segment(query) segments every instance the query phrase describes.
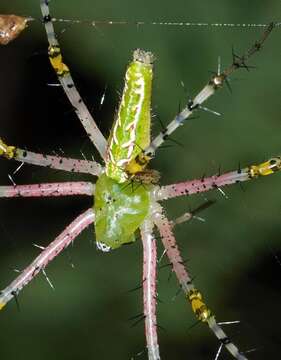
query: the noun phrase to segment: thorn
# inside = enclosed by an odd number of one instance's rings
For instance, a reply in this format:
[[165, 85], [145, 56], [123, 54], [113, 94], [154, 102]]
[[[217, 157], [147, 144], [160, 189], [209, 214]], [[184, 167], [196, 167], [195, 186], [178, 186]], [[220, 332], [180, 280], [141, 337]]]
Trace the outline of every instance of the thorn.
[[46, 85], [50, 87], [61, 87], [61, 84], [59, 83], [47, 83]]
[[12, 293], [11, 293], [13, 296], [15, 300], [17, 308], [17, 309], [20, 313], [20, 305], [19, 304], [17, 291], [12, 291]]
[[240, 175], [241, 171], [241, 164], [239, 160], [238, 166], [238, 170], [237, 171]]
[[103, 105], [105, 99], [105, 95], [107, 90], [107, 85], [106, 83], [104, 90], [103, 94], [102, 94], [100, 102], [99, 109], [100, 110]]
[[[158, 267], [159, 270], [167, 267], [171, 267], [172, 265], [172, 263], [166, 263], [168, 264], [164, 264]], [[169, 278], [168, 281], [170, 280]]]
[[244, 186], [241, 181], [239, 181], [239, 185], [242, 191], [245, 192], [246, 191]]
[[237, 55], [234, 51], [234, 47], [232, 45], [232, 52], [233, 66], [236, 68], [244, 68], [248, 71], [252, 68], [256, 68], [253, 66], [247, 65], [245, 62], [245, 58], [242, 54], [242, 56]]
[[[72, 269], [76, 268], [75, 267], [74, 263], [72, 262], [72, 258], [70, 252], [68, 251], [67, 250], [66, 255], [68, 259], [68, 261]], [[72, 244], [73, 247], [73, 240], [71, 244]]]
[[22, 168], [25, 163], [24, 162], [20, 162], [22, 163], [16, 168], [12, 174], [14, 175]]
[[198, 213], [204, 210], [205, 210], [216, 203], [216, 201], [214, 200], [209, 200], [204, 203], [198, 206], [198, 207], [191, 211], [191, 212], [193, 215]]
[[13, 179], [11, 175], [9, 174], [8, 173], [8, 177], [11, 182], [13, 186], [16, 186], [16, 184]]
[[202, 322], [199, 320], [198, 320], [190, 326], [188, 327], [188, 331], [195, 327], [196, 326]]
[[259, 348], [254, 348], [244, 351], [244, 353], [248, 353], [257, 351]]
[[162, 130], [162, 131], [166, 128], [163, 123], [160, 117], [157, 118], [161, 126]]
[[221, 74], [221, 59], [219, 55], [218, 58], [218, 66], [217, 75], [220, 76]]
[[60, 153], [64, 156], [65, 154], [64, 150], [60, 147], [59, 148]]
[[157, 262], [159, 264], [162, 260], [164, 256], [167, 252], [167, 248], [166, 250], [165, 248]]
[[207, 221], [203, 218], [198, 216], [193, 216], [193, 219], [195, 219], [202, 222], [206, 222]]
[[55, 289], [52, 283], [46, 273], [44, 268], [41, 269], [43, 270], [41, 270], [45, 278], [52, 289], [55, 290]]
[[32, 245], [37, 248], [42, 249], [40, 250], [45, 250], [45, 247], [41, 246], [37, 244], [33, 243]]
[[238, 320], [236, 321], [231, 321], [219, 322], [216, 324], [221, 325], [227, 325], [238, 324], [242, 323]]
[[136, 356], [137, 357], [142, 356], [146, 350], [145, 349], [143, 350], [142, 351], [137, 353], [132, 357], [131, 356], [130, 360], [134, 360]]
[[87, 159], [85, 155], [81, 149], [80, 152], [84, 160], [88, 160]]
[[167, 145], [162, 145], [159, 147], [157, 148], [160, 149], [164, 149], [173, 147], [173, 145], [171, 145], [165, 144]]
[[223, 344], [220, 344], [219, 348], [217, 352], [214, 360], [218, 360], [218, 359], [223, 347]]
[[143, 313], [139, 313], [139, 314], [133, 316], [127, 319], [129, 321], [134, 320], [140, 317], [144, 316], [144, 314]]
[[179, 101], [178, 106], [178, 113], [182, 112], [181, 111], [181, 101]]
[[215, 111], [201, 105], [199, 105], [199, 107], [200, 109], [205, 111], [208, 112], [209, 112], [217, 116], [221, 116], [221, 113]]
[[226, 77], [225, 80], [225, 82], [230, 93], [232, 94], [232, 90], [229, 79]]
[[141, 284], [127, 291], [129, 293], [139, 290], [143, 288], [143, 281]]
[[167, 330], [162, 326], [158, 324], [156, 324], [157, 325], [155, 326], [161, 330], [166, 332]]
[[157, 302], [161, 304], [164, 303], [159, 297], [158, 293], [157, 295], [153, 297]]
[[227, 199], [228, 199], [228, 197], [224, 191], [219, 187], [217, 187], [217, 189], [223, 196], [224, 197]]
[[240, 57], [239, 56], [235, 54], [234, 47], [234, 45], [232, 45], [232, 62], [233, 66], [239, 67], [239, 63], [235, 61], [238, 59], [240, 60]]
[[167, 140], [169, 140], [173, 142], [183, 148], [184, 148], [184, 145], [176, 140], [170, 137], [168, 137]]
[[184, 265], [190, 261], [190, 259], [182, 259], [182, 261], [178, 261], [179, 264]]
[[131, 328], [136, 326], [137, 325], [145, 319], [145, 315], [143, 314], [136, 316], [141, 318], [139, 318], [139, 319], [134, 322], [131, 326]]
[[175, 301], [179, 294], [180, 294], [182, 290], [183, 289], [179, 288], [174, 296], [173, 296], [171, 301]]
[[[173, 271], [172, 268], [169, 272], [168, 278], [167, 281], [170, 282], [172, 275]], [[172, 265], [171, 263], [170, 265]]]

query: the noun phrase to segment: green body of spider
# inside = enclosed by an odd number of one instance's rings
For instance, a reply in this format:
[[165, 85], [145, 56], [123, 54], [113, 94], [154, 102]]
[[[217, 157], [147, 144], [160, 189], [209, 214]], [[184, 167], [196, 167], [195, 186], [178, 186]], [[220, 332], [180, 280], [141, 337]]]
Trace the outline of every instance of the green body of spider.
[[149, 212], [150, 199], [149, 184], [143, 187], [140, 183], [146, 177], [151, 174], [152, 170], [143, 171], [149, 161], [137, 162], [136, 158], [150, 142], [151, 115], [150, 117], [153, 54], [138, 49], [134, 53], [134, 59], [128, 66], [125, 77], [125, 84], [117, 116], [112, 128], [108, 143], [105, 167], [105, 173], [101, 175], [96, 184], [95, 195], [95, 203], [94, 207], [96, 216], [95, 226], [96, 240], [99, 248], [104, 251], [117, 248], [123, 244], [135, 241], [135, 232], [147, 216]]

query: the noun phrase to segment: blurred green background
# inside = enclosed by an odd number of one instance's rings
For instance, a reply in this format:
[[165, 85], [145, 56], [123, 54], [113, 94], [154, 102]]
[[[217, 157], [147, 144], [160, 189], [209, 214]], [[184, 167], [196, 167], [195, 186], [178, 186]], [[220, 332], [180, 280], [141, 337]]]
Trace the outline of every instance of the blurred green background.
[[[47, 272], [56, 289], [52, 291], [42, 276], [37, 277], [19, 296], [20, 312], [13, 301], [0, 314], [1, 333], [0, 359], [68, 359], [146, 359], [145, 344], [143, 324], [133, 327], [128, 318], [142, 312], [141, 291], [131, 292], [141, 282], [142, 250], [139, 242], [108, 254], [96, 252], [92, 229], [87, 229], [68, 250], [48, 267]], [[216, 205], [201, 214], [206, 220], [205, 224], [195, 221], [178, 227], [176, 235], [196, 284], [202, 291], [220, 321], [241, 320], [239, 325], [227, 326], [226, 330], [242, 350], [257, 349], [249, 354], [249, 359], [279, 359], [281, 347], [280, 279], [281, 237], [281, 207], [280, 188], [281, 174], [226, 189], [228, 200], [216, 192], [172, 201], [166, 204], [168, 217], [172, 218], [208, 199], [217, 199]], [[65, 57], [81, 93], [105, 134], [109, 133], [122, 89], [124, 72], [133, 50], [138, 47], [152, 51], [156, 56], [153, 101], [154, 120], [152, 133], [156, 135], [161, 127], [159, 122], [168, 123], [182, 105], [206, 83], [212, 70], [216, 70], [219, 54], [223, 65], [231, 63], [231, 46], [240, 54], [259, 37], [260, 29], [222, 28], [193, 28], [154, 26], [91, 26], [81, 25], [56, 25]], [[172, 137], [183, 145], [159, 150], [152, 166], [161, 172], [163, 184], [214, 174], [220, 167], [224, 171], [262, 161], [271, 156], [280, 154], [281, 117], [280, 113], [280, 27], [273, 32], [263, 50], [249, 62], [257, 67], [249, 72], [241, 70], [231, 77], [232, 94], [223, 88], [206, 105], [224, 115], [220, 117], [202, 112]], [[14, 43], [0, 49], [0, 110], [1, 116], [0, 133], [9, 143], [44, 153], [56, 153], [81, 158], [81, 151], [90, 159], [93, 150], [61, 89], [46, 86], [56, 81], [47, 59], [47, 45], [43, 26], [35, 21]], [[54, 17], [98, 20], [224, 22], [242, 23], [280, 21], [280, 0], [199, 1], [179, 0], [172, 1], [69, 1], [53, 1], [50, 6]], [[32, 243], [46, 245], [73, 219], [92, 204], [91, 199], [8, 199], [0, 201], [0, 288], [4, 288], [16, 275], [12, 269], [22, 269], [39, 253]], [[158, 286], [159, 298], [158, 315], [159, 323], [165, 330], [159, 330], [160, 349], [163, 359], [214, 359], [219, 344], [205, 326], [200, 324], [190, 329], [195, 320], [182, 295], [175, 296], [179, 288], [173, 276], [169, 277], [169, 267], [159, 270]], [[25, 165], [13, 178], [17, 184], [83, 179], [93, 180], [86, 176], [76, 176]], [[39, 1], [0, 1], [0, 12], [40, 17]], [[10, 184], [7, 174], [11, 174], [19, 164], [0, 159], [0, 184]], [[219, 359], [231, 359], [225, 350]], [[105, 91], [105, 101], [101, 107], [100, 100]], [[159, 243], [159, 256], [163, 249]]]

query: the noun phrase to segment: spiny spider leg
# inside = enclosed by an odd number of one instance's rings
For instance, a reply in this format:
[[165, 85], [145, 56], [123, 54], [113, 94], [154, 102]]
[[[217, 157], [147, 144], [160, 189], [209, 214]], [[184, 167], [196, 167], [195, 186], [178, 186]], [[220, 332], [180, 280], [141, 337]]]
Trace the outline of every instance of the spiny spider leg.
[[159, 360], [160, 358], [158, 341], [157, 334], [157, 325], [156, 312], [157, 294], [156, 287], [157, 255], [156, 240], [153, 234], [153, 228], [154, 224], [149, 220], [145, 220], [141, 227], [141, 236], [143, 247], [143, 296], [146, 340], [149, 360]]
[[63, 88], [76, 113], [88, 135], [103, 159], [105, 159], [105, 157], [107, 142], [103, 135], [97, 126], [93, 118], [82, 99], [75, 85], [68, 67], [63, 61], [60, 46], [55, 33], [49, 9], [49, 0], [40, 0], [40, 5], [46, 32], [49, 44], [49, 57], [51, 64], [54, 69]]
[[23, 270], [17, 278], [9, 285], [5, 289], [0, 292], [0, 309], [4, 307], [6, 303], [19, 293], [38, 273], [45, 269], [46, 266], [58, 255], [75, 240], [80, 233], [91, 224], [94, 222], [95, 218], [93, 210], [90, 208], [79, 216], [69, 225], [63, 231], [53, 242], [49, 244], [31, 264]]
[[219, 89], [223, 87], [224, 83], [227, 82], [229, 76], [236, 70], [240, 68], [245, 68], [245, 62], [253, 55], [260, 50], [262, 46], [275, 26], [275, 23], [270, 23], [262, 34], [260, 40], [256, 41], [245, 53], [245, 54], [238, 58], [233, 59], [233, 63], [227, 68], [222, 72], [220, 72], [220, 65], [217, 73], [213, 75], [207, 84], [194, 98], [195, 99], [189, 101], [187, 105], [168, 125], [151, 143], [148, 148], [144, 149], [144, 155], [149, 157], [153, 157], [157, 148], [159, 148], [162, 144], [168, 137], [170, 135], [190, 117], [194, 110], [198, 109], [203, 103]]
[[230, 172], [220, 175], [216, 175], [209, 177], [178, 183], [170, 185], [164, 186], [158, 189], [155, 194], [155, 198], [157, 201], [171, 199], [180, 196], [185, 196], [197, 193], [205, 192], [213, 189], [217, 189], [223, 186], [229, 185], [233, 184], [258, 178], [258, 177], [270, 175], [280, 170], [281, 168], [281, 157], [276, 157], [270, 159], [265, 162], [255, 165], [251, 165], [245, 168]]
[[26, 185], [4, 186], [0, 186], [0, 198], [25, 197], [48, 197], [71, 196], [84, 195], [89, 196], [93, 196], [95, 187], [95, 185], [90, 182], [62, 182], [60, 183], [45, 183]]
[[172, 226], [168, 219], [164, 215], [163, 210], [158, 204], [159, 208], [154, 214], [153, 219], [159, 231], [166, 254], [172, 266], [174, 272], [186, 297], [190, 302], [192, 309], [198, 320], [207, 324], [214, 334], [219, 340], [233, 356], [235, 358], [239, 360], [245, 360], [247, 359], [232, 342], [219, 325], [211, 311], [204, 302], [202, 294], [195, 286], [185, 266], [179, 250], [172, 230]]
[[67, 172], [84, 173], [93, 175], [97, 176], [101, 174], [102, 170], [102, 166], [98, 163], [94, 161], [75, 159], [50, 155], [46, 155], [29, 151], [5, 144], [0, 137], [0, 155], [8, 159], [13, 159], [20, 162], [39, 166], [48, 167], [53, 169], [67, 171]]

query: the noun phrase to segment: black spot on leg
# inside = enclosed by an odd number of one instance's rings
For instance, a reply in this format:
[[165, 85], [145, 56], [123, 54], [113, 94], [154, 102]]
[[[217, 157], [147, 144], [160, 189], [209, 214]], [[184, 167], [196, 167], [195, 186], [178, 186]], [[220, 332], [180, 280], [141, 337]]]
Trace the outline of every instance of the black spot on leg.
[[[43, 23], [47, 23], [52, 21], [52, 19], [49, 13], [48, 15], [44, 16], [43, 19]], [[46, 1], [47, 6], [48, 4], [48, 2]]]
[[231, 342], [230, 338], [226, 337], [225, 337], [221, 339], [220, 338], [220, 342], [224, 345], [230, 344]]

